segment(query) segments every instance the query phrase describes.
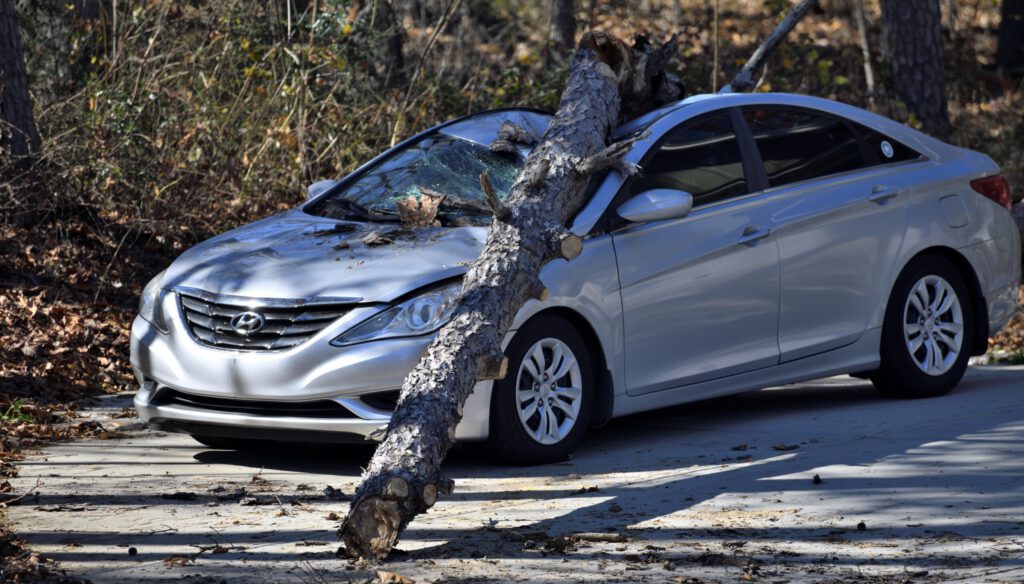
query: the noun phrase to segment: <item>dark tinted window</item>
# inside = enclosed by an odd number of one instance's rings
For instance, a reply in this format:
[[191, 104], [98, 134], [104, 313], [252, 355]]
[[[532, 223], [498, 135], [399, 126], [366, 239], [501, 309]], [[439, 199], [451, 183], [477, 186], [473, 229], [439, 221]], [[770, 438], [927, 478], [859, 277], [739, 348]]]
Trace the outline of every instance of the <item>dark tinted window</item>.
[[918, 152], [891, 138], [880, 133], [860, 125], [856, 125], [857, 129], [865, 143], [869, 153], [868, 164], [873, 165], [904, 161], [917, 159], [921, 156]]
[[743, 116], [749, 125], [764, 163], [769, 185], [773, 187], [816, 178], [864, 167], [859, 145], [855, 136], [845, 124], [835, 119], [799, 110], [773, 109], [744, 110]]
[[694, 205], [701, 205], [748, 193], [739, 147], [728, 114], [724, 113], [688, 125], [674, 132], [651, 159], [643, 165], [642, 176], [634, 181], [631, 188], [632, 195], [654, 188], [669, 188], [688, 192], [694, 196]]

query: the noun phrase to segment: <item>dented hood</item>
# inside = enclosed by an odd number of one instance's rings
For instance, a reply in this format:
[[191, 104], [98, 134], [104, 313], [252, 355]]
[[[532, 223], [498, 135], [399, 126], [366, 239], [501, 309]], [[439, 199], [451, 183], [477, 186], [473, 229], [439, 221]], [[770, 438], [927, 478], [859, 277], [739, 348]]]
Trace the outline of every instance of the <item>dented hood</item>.
[[[188, 287], [214, 293], [257, 298], [279, 298], [346, 297], [368, 302], [388, 302], [409, 292], [437, 281], [462, 274], [482, 250], [487, 231], [487, 227], [431, 228], [407, 229], [395, 224], [338, 221], [309, 215], [298, 209], [240, 227], [199, 244], [181, 255], [166, 271], [163, 288]], [[371, 243], [375, 231], [379, 243]]]

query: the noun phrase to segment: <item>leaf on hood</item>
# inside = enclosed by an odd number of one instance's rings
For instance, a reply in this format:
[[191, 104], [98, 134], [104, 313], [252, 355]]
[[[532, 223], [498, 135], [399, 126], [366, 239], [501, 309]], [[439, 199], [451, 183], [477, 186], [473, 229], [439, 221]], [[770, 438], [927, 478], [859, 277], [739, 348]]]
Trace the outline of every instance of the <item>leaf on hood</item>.
[[424, 192], [419, 197], [411, 196], [396, 203], [402, 224], [408, 227], [440, 226], [436, 218], [441, 204], [445, 200], [445, 196]]

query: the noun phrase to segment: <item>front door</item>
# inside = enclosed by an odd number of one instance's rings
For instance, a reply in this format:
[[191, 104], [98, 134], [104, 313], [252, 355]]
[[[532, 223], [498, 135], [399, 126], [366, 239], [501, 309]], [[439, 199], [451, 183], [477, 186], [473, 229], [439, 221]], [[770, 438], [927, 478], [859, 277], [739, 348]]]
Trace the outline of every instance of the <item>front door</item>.
[[727, 111], [687, 123], [673, 133], [643, 165], [643, 178], [635, 178], [627, 187], [632, 195], [654, 188], [673, 188], [694, 194], [694, 209], [686, 218], [627, 225], [613, 232], [623, 304], [625, 371], [628, 394], [640, 395], [771, 366], [778, 362], [777, 330], [780, 280], [778, 247], [771, 222], [773, 203], [749, 188], [737, 138]]

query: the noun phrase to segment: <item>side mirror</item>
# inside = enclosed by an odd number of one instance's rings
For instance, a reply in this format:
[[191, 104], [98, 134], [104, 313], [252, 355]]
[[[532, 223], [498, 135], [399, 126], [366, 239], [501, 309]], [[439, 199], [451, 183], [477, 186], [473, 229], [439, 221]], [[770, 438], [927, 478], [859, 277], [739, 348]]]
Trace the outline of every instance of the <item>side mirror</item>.
[[307, 187], [307, 198], [311, 200], [317, 197], [336, 185], [338, 181], [331, 179], [324, 179], [326, 180], [321, 180], [312, 184]]
[[669, 189], [653, 189], [641, 193], [631, 198], [616, 209], [619, 216], [631, 222], [638, 223], [685, 217], [692, 210], [693, 198], [691, 194], [684, 191]]

